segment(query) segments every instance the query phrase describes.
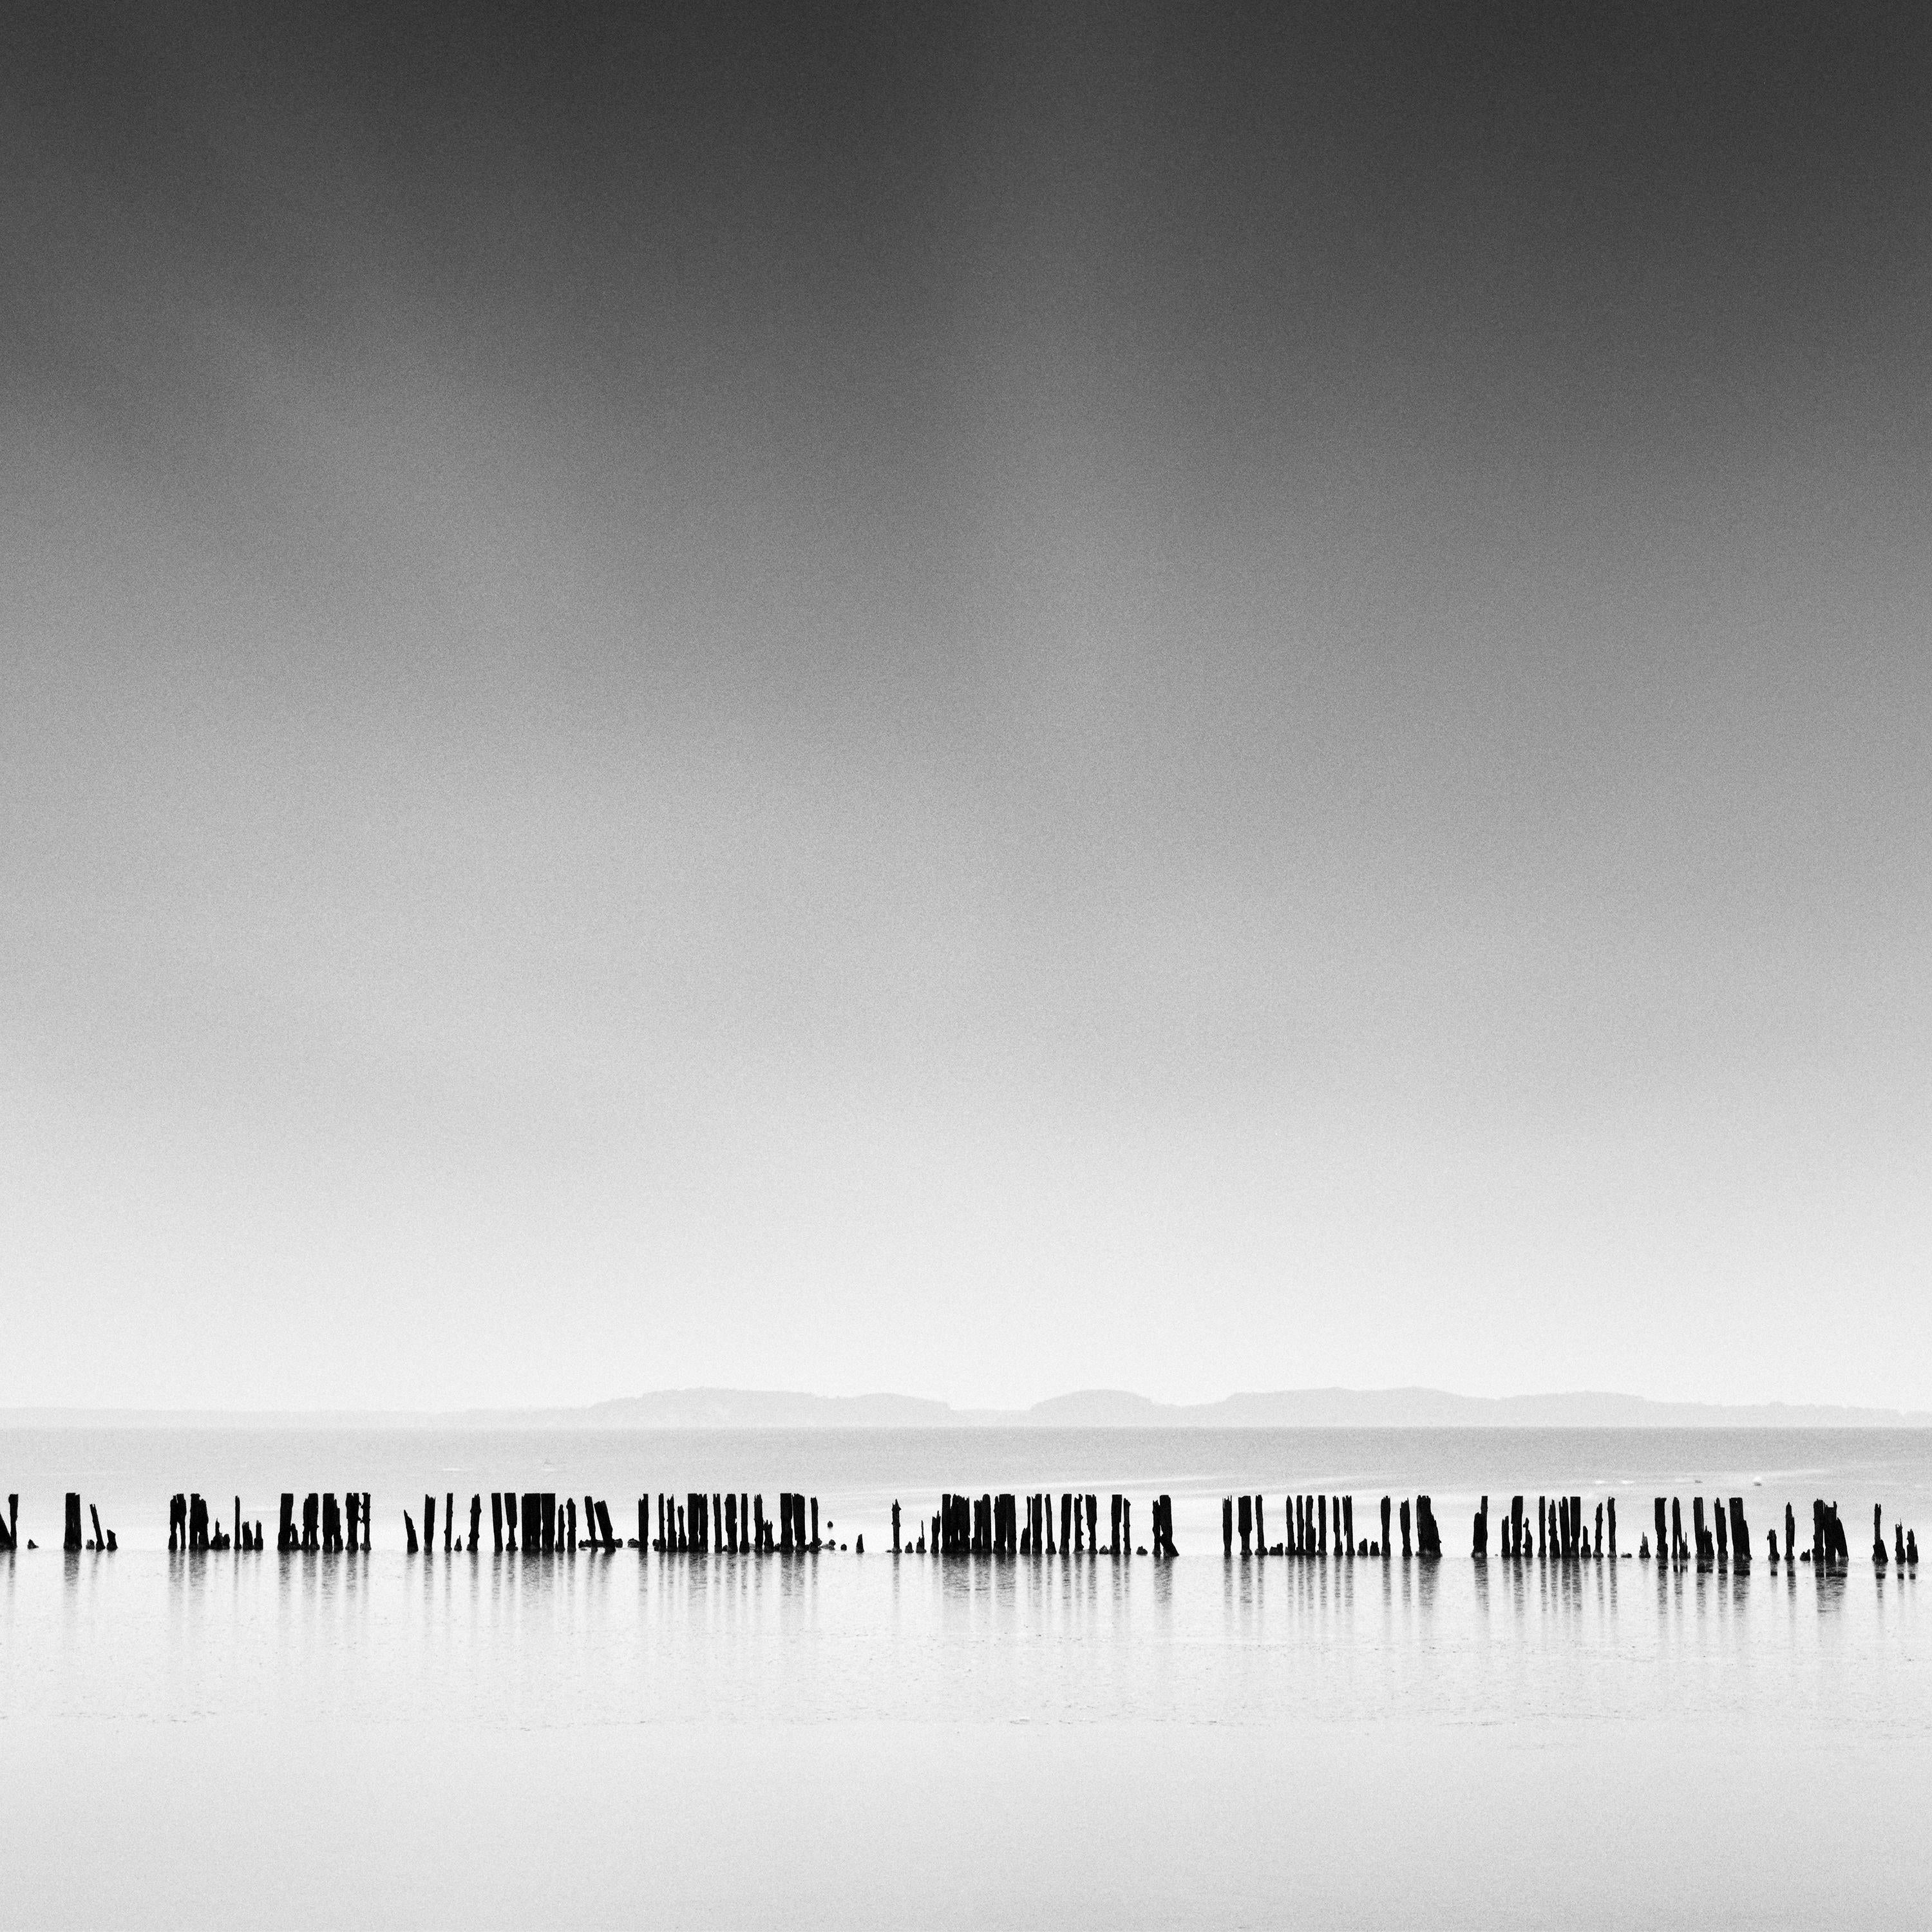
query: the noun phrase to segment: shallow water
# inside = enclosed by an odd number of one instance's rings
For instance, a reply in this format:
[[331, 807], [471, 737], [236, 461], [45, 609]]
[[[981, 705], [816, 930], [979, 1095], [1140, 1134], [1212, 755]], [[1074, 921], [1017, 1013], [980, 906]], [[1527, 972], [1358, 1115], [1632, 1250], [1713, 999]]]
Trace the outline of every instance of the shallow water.
[[[1922, 1436], [1544, 1435], [1502, 1442], [1452, 1432], [901, 1436], [141, 1437], [0, 1436], [4, 1485], [58, 1534], [60, 1489], [98, 1493], [129, 1546], [112, 1557], [44, 1550], [0, 1562], [0, 1924], [956, 1924], [1839, 1923], [1875, 1912], [1915, 1922], [1932, 1753], [1932, 1676], [1918, 1582], [1868, 1564], [1870, 1502], [1914, 1514], [1932, 1490], [1932, 1442]], [[536, 1485], [631, 1497], [650, 1486], [807, 1487], [869, 1552], [783, 1559], [404, 1556], [399, 1511], [424, 1490]], [[1582, 1468], [1621, 1486], [1628, 1541], [1654, 1487], [1745, 1493], [1758, 1536], [1789, 1495], [1804, 1520], [1814, 1492], [1840, 1500], [1853, 1546], [1850, 1575], [1468, 1561], [1467, 1498], [1537, 1487], [1601, 1496]], [[928, 1508], [936, 1487], [1048, 1486], [1095, 1487], [1175, 1494], [1181, 1562], [895, 1560], [881, 1552], [884, 1498]], [[1222, 1487], [1354, 1487], [1359, 1518], [1399, 1467], [1436, 1496], [1444, 1561], [1222, 1562], [1216, 1524]], [[261, 1492], [322, 1483], [375, 1492], [377, 1549], [359, 1557], [167, 1556], [164, 1496], [176, 1487]]]

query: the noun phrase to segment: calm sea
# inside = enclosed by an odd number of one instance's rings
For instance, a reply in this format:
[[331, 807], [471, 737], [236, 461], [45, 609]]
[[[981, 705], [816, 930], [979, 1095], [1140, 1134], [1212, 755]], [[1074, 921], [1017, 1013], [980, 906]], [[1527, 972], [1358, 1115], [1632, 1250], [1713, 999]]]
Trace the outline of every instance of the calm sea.
[[[1925, 1923], [1924, 1821], [1932, 1788], [1932, 1666], [1918, 1581], [1870, 1567], [1870, 1508], [1932, 1531], [1932, 1432], [1390, 1431], [599, 1433], [0, 1432], [0, 1493], [16, 1490], [38, 1551], [0, 1560], [0, 1926], [1568, 1925]], [[815, 1492], [836, 1537], [868, 1551], [799, 1559], [404, 1557], [400, 1514], [429, 1492], [536, 1488], [604, 1496], [628, 1534], [641, 1491], [726, 1489]], [[1477, 1496], [1614, 1496], [1633, 1546], [1657, 1493], [1744, 1496], [1759, 1558], [1749, 1576], [1622, 1564], [1475, 1565], [1465, 1553]], [[1143, 1542], [1153, 1494], [1174, 1496], [1180, 1562], [898, 1560], [886, 1555], [891, 1500], [916, 1520], [942, 1490], [1070, 1489], [1129, 1493]], [[1360, 1526], [1382, 1493], [1432, 1495], [1447, 1553], [1441, 1564], [1222, 1561], [1218, 1498], [1229, 1489], [1265, 1493], [1274, 1535], [1288, 1491], [1352, 1492]], [[166, 1497], [182, 1489], [272, 1522], [280, 1490], [370, 1490], [376, 1548], [359, 1558], [166, 1556]], [[1769, 1569], [1762, 1535], [1817, 1495], [1839, 1502], [1854, 1555], [1849, 1576]], [[124, 1546], [112, 1557], [60, 1553], [61, 1493], [96, 1501]]]

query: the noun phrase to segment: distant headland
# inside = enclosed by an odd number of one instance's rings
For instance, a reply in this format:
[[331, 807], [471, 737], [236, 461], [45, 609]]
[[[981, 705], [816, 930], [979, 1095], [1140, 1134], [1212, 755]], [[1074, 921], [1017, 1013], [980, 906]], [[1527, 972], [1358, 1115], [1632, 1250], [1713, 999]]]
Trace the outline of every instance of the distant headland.
[[1626, 1394], [1585, 1391], [1480, 1398], [1420, 1387], [1382, 1390], [1330, 1388], [1234, 1394], [1211, 1403], [1169, 1404], [1117, 1389], [1078, 1390], [1015, 1410], [962, 1408], [932, 1399], [887, 1393], [833, 1397], [800, 1392], [709, 1388], [665, 1390], [572, 1407], [428, 1411], [325, 1411], [0, 1408], [0, 1427], [534, 1428], [586, 1430], [1064, 1428], [1072, 1429], [1448, 1428], [1932, 1428], [1932, 1411], [1775, 1402], [1741, 1405], [1659, 1401]]

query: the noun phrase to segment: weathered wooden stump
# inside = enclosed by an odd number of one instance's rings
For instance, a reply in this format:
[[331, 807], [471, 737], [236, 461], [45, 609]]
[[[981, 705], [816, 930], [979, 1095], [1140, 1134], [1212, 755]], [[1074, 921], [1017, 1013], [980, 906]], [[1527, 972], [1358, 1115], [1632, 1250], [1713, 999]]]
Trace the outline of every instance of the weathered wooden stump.
[[1410, 1501], [1405, 1497], [1400, 1505], [1400, 1522], [1402, 1544], [1402, 1556], [1406, 1562], [1412, 1558], [1412, 1510]]
[[1750, 1534], [1742, 1497], [1733, 1496], [1730, 1499], [1728, 1507], [1733, 1568], [1748, 1574], [1751, 1566]]
[[405, 1522], [407, 1555], [413, 1556], [418, 1553], [418, 1545], [416, 1530], [413, 1522], [408, 1512], [405, 1511]]
[[1431, 1500], [1427, 1496], [1418, 1494], [1416, 1498], [1418, 1555], [1424, 1558], [1439, 1558], [1441, 1553], [1439, 1533], [1433, 1516]]

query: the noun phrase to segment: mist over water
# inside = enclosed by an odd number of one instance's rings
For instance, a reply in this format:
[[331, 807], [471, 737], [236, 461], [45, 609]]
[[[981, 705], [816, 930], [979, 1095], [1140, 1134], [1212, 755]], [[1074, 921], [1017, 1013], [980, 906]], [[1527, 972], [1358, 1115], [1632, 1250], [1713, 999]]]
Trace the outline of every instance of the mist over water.
[[[1916, 1861], [1932, 1751], [1932, 1666], [1918, 1580], [1869, 1567], [1870, 1504], [1916, 1522], [1932, 1492], [1932, 1437], [1907, 1432], [915, 1432], [623, 1435], [44, 1431], [0, 1436], [5, 1474], [43, 1547], [0, 1564], [0, 1795], [16, 1846], [0, 1925], [195, 1924], [267, 1915], [283, 1924], [1277, 1924], [1832, 1923], [1892, 1909]], [[400, 1514], [433, 1492], [526, 1486], [608, 1496], [626, 1530], [644, 1486], [808, 1489], [853, 1552], [794, 1558], [403, 1556]], [[1467, 1504], [1522, 1490], [1618, 1495], [1626, 1546], [1647, 1526], [1651, 1492], [1689, 1493], [1742, 1493], [1761, 1556], [1749, 1575], [1639, 1564], [1470, 1562]], [[897, 1495], [911, 1524], [946, 1486], [1125, 1490], [1142, 1540], [1152, 1493], [1174, 1496], [1180, 1562], [892, 1558], [886, 1512]], [[1384, 1489], [1432, 1491], [1446, 1552], [1441, 1563], [1222, 1560], [1218, 1499], [1224, 1490], [1352, 1490], [1360, 1526]], [[274, 1492], [334, 1481], [373, 1491], [377, 1547], [358, 1557], [166, 1555], [166, 1494], [197, 1484], [225, 1508], [236, 1488], [272, 1532]], [[1840, 1501], [1854, 1560], [1841, 1578], [1766, 1564], [1762, 1532], [1817, 1492]], [[121, 1531], [118, 1555], [58, 1552], [58, 1492], [77, 1485]], [[78, 1870], [74, 1846], [96, 1835], [114, 1854]]]

